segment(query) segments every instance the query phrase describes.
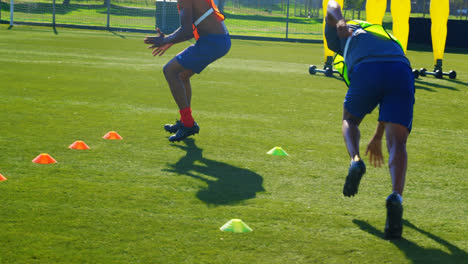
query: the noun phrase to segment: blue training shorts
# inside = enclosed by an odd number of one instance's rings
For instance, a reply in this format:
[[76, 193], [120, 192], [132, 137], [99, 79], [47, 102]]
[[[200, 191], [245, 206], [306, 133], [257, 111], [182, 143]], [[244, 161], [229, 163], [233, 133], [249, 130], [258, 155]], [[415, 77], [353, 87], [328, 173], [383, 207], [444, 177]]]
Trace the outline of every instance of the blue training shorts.
[[196, 43], [190, 46], [181, 52], [176, 56], [177, 61], [181, 64], [184, 68], [189, 69], [198, 74], [211, 63], [225, 55], [230, 50], [231, 44], [230, 37], [227, 33], [226, 35], [211, 35], [201, 36], [196, 42]]
[[414, 95], [415, 91], [414, 82], [414, 77], [411, 68], [406, 64], [402, 62], [364, 62], [355, 65], [350, 77], [350, 85], [344, 101], [344, 108], [353, 115], [359, 118], [363, 118], [366, 114], [371, 113], [376, 106], [379, 105], [379, 121], [395, 123], [400, 124], [406, 127], [411, 132], [413, 116], [413, 107], [415, 100]]

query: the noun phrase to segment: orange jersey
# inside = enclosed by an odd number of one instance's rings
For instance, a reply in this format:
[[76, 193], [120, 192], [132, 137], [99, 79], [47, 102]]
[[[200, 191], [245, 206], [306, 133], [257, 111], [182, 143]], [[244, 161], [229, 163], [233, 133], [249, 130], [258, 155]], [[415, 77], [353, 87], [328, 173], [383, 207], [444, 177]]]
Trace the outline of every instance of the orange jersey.
[[[193, 34], [195, 39], [198, 40], [199, 36], [198, 31], [196, 26], [205, 18], [212, 13], [214, 13], [215, 16], [218, 21], [224, 21], [225, 17], [224, 16], [219, 10], [215, 4], [213, 0], [203, 0], [211, 6], [212, 7], [194, 23], [192, 24], [193, 30]], [[180, 13], [180, 9], [178, 5], [178, 9]], [[195, 24], [196, 22], [197, 24], [197, 25]]]

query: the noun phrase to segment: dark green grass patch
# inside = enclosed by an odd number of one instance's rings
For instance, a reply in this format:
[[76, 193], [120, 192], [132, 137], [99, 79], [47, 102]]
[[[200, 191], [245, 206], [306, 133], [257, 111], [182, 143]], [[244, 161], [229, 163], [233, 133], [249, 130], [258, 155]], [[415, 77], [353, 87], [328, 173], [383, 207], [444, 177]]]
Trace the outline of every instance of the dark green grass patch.
[[[201, 127], [200, 134], [184, 142], [170, 144], [162, 127], [179, 116], [162, 73], [162, 66], [190, 43], [174, 45], [164, 56], [153, 58], [143, 43], [144, 34], [58, 29], [57, 34], [50, 28], [16, 26], [9, 30], [7, 26], [0, 26], [0, 52], [0, 173], [9, 179], [0, 183], [0, 263], [463, 263], [467, 258], [468, 243], [466, 238], [467, 200], [467, 139], [466, 110], [468, 74], [467, 55], [448, 53], [444, 55], [444, 70], [458, 70], [458, 79], [453, 81], [428, 77], [417, 81], [414, 127], [408, 142], [409, 163], [405, 201], [404, 240], [392, 242], [381, 239], [385, 218], [384, 200], [391, 190], [388, 168], [368, 168], [356, 197], [344, 198], [341, 193], [349, 161], [341, 134], [342, 103], [346, 88], [340, 79], [308, 75], [308, 64], [322, 65], [323, 49], [322, 45], [234, 40], [228, 55], [211, 65], [201, 74], [193, 77], [193, 115]], [[219, 228], [232, 218], [240, 218], [255, 230], [251, 233], [235, 234], [220, 232]], [[408, 51], [414, 68], [431, 67], [433, 60], [431, 52]], [[374, 112], [362, 124], [362, 151], [374, 130], [377, 116]], [[50, 153], [59, 163], [50, 165], [35, 164], [30, 161], [41, 153]], [[276, 146], [282, 146], [291, 156], [285, 157], [270, 156], [265, 153]], [[92, 149], [83, 151], [66, 148], [76, 140], [84, 140]], [[102, 136], [113, 129], [125, 138], [120, 141], [103, 140]]]

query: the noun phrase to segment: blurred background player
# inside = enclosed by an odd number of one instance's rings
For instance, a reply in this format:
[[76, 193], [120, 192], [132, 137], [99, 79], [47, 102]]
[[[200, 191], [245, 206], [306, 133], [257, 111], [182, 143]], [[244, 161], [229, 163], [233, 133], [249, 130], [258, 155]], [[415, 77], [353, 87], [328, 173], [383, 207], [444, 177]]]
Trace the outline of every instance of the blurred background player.
[[144, 44], [150, 44], [149, 48], [152, 49], [152, 54], [161, 56], [169, 48], [174, 44], [188, 40], [194, 37], [197, 42], [177, 55], [164, 66], [163, 71], [174, 99], [178, 106], [181, 118], [175, 124], [163, 126], [165, 130], [175, 134], [169, 137], [169, 141], [179, 141], [184, 139], [199, 132], [200, 128], [193, 118], [191, 112], [191, 96], [192, 94], [190, 80], [194, 73], [199, 73], [212, 62], [227, 54], [231, 47], [231, 43], [228, 31], [224, 23], [224, 17], [220, 12], [212, 0], [178, 0], [178, 6], [181, 26], [171, 34], [166, 36], [157, 28], [158, 36], [149, 36], [144, 39]]
[[406, 142], [412, 127], [414, 96], [414, 79], [410, 64], [404, 53], [402, 46], [398, 41], [387, 34], [375, 34], [379, 29], [384, 30], [379, 26], [374, 26], [375, 32], [370, 29], [363, 29], [366, 22], [346, 23], [343, 18], [340, 5], [334, 0], [328, 2], [325, 35], [330, 49], [343, 56], [347, 72], [345, 80], [349, 87], [344, 102], [342, 132], [351, 161], [343, 192], [344, 196], [354, 196], [358, 191], [360, 181], [366, 169], [359, 152], [360, 131], [359, 126], [366, 114], [370, 113], [379, 104], [379, 115], [377, 129], [367, 148], [366, 153], [370, 155], [370, 163], [376, 166], [381, 166], [383, 159], [381, 148], [381, 140], [385, 131], [389, 156], [389, 168], [391, 176], [393, 192], [386, 200], [387, 216], [384, 236], [388, 239], [397, 239], [401, 237], [402, 231], [402, 216], [403, 212], [402, 197], [404, 187], [407, 164]]

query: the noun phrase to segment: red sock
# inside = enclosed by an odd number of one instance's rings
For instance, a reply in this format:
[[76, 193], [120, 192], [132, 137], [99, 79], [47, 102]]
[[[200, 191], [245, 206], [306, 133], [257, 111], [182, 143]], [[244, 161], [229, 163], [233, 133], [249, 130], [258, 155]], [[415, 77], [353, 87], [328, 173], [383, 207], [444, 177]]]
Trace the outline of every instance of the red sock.
[[194, 123], [194, 120], [191, 113], [192, 111], [190, 107], [188, 107], [183, 109], [182, 109], [179, 111], [181, 116], [181, 121], [184, 126], [189, 128], [193, 127]]

